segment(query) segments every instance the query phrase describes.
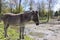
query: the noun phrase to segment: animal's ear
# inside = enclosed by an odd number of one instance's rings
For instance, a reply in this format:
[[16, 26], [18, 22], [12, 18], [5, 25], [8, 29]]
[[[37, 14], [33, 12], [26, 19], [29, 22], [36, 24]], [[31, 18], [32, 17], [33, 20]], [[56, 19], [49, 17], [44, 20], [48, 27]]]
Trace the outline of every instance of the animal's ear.
[[38, 11], [35, 12], [38, 13]]
[[31, 11], [32, 14], [34, 14], [34, 11]]
[[33, 11], [32, 11], [33, 13], [35, 12]]
[[34, 11], [32, 11], [32, 14], [34, 14]]

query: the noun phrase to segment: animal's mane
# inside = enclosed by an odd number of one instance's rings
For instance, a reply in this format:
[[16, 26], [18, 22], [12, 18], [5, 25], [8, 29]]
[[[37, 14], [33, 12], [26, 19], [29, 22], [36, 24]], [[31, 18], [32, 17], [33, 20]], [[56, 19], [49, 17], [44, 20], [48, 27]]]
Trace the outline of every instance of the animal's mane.
[[10, 15], [14, 16], [15, 15], [20, 15], [20, 13], [18, 14], [9, 13], [6, 13], [2, 15]]
[[24, 11], [24, 12], [16, 14], [12, 13], [6, 13], [2, 15], [12, 15], [13, 16], [23, 14], [27, 13], [31, 13], [31, 11]]

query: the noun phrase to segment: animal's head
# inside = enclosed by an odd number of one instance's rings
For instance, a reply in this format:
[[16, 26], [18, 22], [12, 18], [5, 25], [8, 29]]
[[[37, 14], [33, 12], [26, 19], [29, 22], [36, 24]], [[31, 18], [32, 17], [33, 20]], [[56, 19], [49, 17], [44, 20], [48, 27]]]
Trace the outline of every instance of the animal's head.
[[39, 20], [38, 15], [38, 11], [32, 11], [32, 20], [37, 24], [35, 25], [39, 25]]

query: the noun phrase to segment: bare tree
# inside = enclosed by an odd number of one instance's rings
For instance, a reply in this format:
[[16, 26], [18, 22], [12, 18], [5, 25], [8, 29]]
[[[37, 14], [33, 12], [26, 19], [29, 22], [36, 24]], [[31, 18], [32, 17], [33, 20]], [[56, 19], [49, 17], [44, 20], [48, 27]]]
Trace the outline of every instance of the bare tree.
[[28, 0], [24, 0], [23, 4], [24, 10], [25, 10], [29, 2]]
[[[20, 0], [14, 0], [14, 2], [16, 7], [15, 11], [16, 9], [16, 13], [19, 13], [21, 11], [19, 10], [18, 9], [19, 6], [18, 1]], [[17, 12], [17, 10], [18, 10], [18, 11]]]
[[41, 5], [42, 9], [41, 7], [42, 13], [42, 18], [44, 16], [45, 6], [45, 4], [43, 0], [42, 1]]
[[47, 23], [49, 21], [49, 17], [50, 19], [52, 15], [51, 16], [51, 12], [53, 5], [53, 0], [47, 0], [48, 2], [48, 15], [47, 13], [48, 17]]
[[15, 4], [16, 6], [16, 0], [9, 0], [10, 12], [13, 13], [13, 8]]
[[10, 0], [10, 4], [9, 2], [10, 6], [10, 11], [12, 14], [12, 2], [11, 4], [12, 0]]
[[19, 0], [19, 13], [21, 9], [21, 1], [23, 0]]
[[41, 16], [41, 5], [39, 1], [38, 1], [37, 5], [37, 9], [39, 13], [39, 16]]
[[1, 13], [2, 1], [3, 0], [0, 0], [0, 13]]
[[30, 5], [29, 3], [30, 7], [30, 10], [34, 9], [32, 8], [33, 2], [33, 0], [30, 0]]
[[[21, 0], [10, 0], [10, 6], [11, 12], [13, 12], [13, 8], [15, 5], [15, 8], [14, 11], [15, 9], [14, 13], [19, 13], [21, 9]], [[19, 1], [19, 2], [18, 3], [18, 1]], [[17, 12], [17, 10], [18, 10], [18, 11]]]
[[38, 6], [39, 15], [42, 17], [44, 16], [45, 11], [46, 7], [45, 9], [46, 6], [43, 0], [42, 1], [40, 4], [39, 0], [37, 4]]

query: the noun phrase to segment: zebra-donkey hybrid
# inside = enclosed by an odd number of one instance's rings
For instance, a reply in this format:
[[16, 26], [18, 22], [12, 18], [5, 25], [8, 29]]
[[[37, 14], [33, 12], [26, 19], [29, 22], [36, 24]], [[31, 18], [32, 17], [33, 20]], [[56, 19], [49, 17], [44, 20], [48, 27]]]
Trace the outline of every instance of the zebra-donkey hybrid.
[[7, 30], [10, 24], [11, 25], [16, 25], [20, 26], [19, 29], [20, 27], [19, 32], [20, 32], [19, 36], [19, 40], [23, 39], [24, 40], [24, 30], [26, 22], [29, 22], [30, 20], [35, 21], [33, 22], [37, 24], [35, 25], [39, 25], [39, 23], [38, 12], [36, 11], [27, 11], [23, 12], [23, 14], [13, 14], [11, 13], [7, 14], [3, 14], [2, 18], [1, 16], [0, 19], [1, 20], [2, 20], [4, 24], [4, 36], [5, 38], [9, 36], [7, 34]]

